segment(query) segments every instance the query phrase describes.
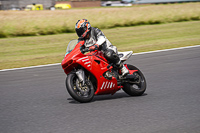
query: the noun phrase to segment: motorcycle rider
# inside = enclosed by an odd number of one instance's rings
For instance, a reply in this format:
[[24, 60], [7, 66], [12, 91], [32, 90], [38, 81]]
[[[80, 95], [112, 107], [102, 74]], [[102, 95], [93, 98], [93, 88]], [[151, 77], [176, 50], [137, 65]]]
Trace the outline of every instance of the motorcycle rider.
[[78, 41], [84, 40], [85, 42], [84, 47], [89, 48], [90, 52], [92, 50], [101, 50], [103, 53], [105, 57], [109, 62], [114, 64], [121, 70], [122, 76], [124, 76], [128, 74], [129, 72], [127, 68], [123, 65], [117, 53], [118, 53], [117, 48], [111, 44], [112, 43], [108, 40], [100, 29], [92, 27], [87, 19], [81, 19], [83, 20], [78, 20], [75, 26], [75, 29], [77, 34], [79, 38]]

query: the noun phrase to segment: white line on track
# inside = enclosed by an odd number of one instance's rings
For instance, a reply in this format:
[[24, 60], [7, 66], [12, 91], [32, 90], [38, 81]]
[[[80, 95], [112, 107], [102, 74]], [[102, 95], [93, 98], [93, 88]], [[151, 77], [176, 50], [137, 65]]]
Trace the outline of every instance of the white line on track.
[[192, 46], [182, 47], [169, 49], [159, 50], [146, 52], [137, 53], [131, 54], [134, 55], [138, 55], [152, 53], [162, 52], [169, 51], [178, 50], [191, 48], [200, 47], [200, 45], [194, 45], [196, 46]]
[[36, 68], [50, 66], [61, 65], [61, 63], [58, 63], [54, 64], [40, 65], [36, 66], [24, 67], [19, 68], [7, 69], [0, 70], [0, 72], [5, 71], [18, 70], [27, 69], [32, 68]]
[[[137, 55], [146, 54], [155, 53], [169, 51], [178, 50], [191, 48], [200, 47], [200, 45], [197, 45], [193, 46], [181, 47], [177, 48], [167, 49], [154, 51], [144, 52], [131, 54], [133, 55]], [[33, 68], [37, 68], [49, 66], [61, 65], [61, 63], [55, 63], [57, 64], [52, 64], [42, 65], [36, 66], [24, 67], [20, 68], [6, 69], [0, 70], [0, 72], [4, 71], [19, 70]]]

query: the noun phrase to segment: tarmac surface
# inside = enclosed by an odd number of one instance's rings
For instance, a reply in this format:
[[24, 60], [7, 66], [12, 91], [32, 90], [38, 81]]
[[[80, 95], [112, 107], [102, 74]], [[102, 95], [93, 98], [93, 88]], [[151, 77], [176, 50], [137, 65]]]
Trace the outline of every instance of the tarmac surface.
[[194, 48], [182, 49], [178, 50], [144, 54], [138, 55], [133, 55], [127, 62], [136, 66], [142, 71], [146, 78], [147, 84], [147, 89], [144, 95], [137, 97], [130, 97], [121, 90], [113, 95], [107, 95], [95, 96], [93, 102], [81, 104], [72, 99], [67, 92], [65, 86], [65, 80], [66, 76], [63, 71], [60, 65], [42, 67], [40, 68], [31, 68], [18, 70], [4, 71], [0, 71], [0, 132], [3, 133], [200, 133], [200, 47], [196, 47]]

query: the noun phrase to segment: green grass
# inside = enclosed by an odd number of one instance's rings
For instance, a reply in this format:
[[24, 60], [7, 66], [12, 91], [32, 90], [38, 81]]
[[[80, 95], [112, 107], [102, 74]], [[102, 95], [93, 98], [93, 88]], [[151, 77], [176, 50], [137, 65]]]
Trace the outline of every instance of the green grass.
[[122, 27], [142, 25], [159, 24], [166, 23], [187, 21], [200, 20], [200, 1], [195, 3], [173, 4], [147, 5], [137, 5], [130, 7], [102, 7], [98, 8], [76, 9], [65, 10], [49, 11], [0, 11], [0, 36], [1, 38], [17, 36], [33, 36], [54, 34], [65, 33], [70, 33], [74, 32], [75, 23], [80, 19], [87, 18], [90, 22], [93, 27], [98, 27], [101, 29], [106, 29], [118, 27]]
[[[191, 21], [189, 22], [183, 22], [173, 23], [154, 25], [150, 25], [130, 27], [121, 27], [110, 29], [106, 29], [102, 30], [106, 36], [111, 42], [113, 45], [117, 46], [119, 51], [133, 50], [135, 53], [149, 51], [187, 46], [200, 45], [200, 21]], [[0, 69], [6, 69], [13, 68], [30, 66], [57, 63], [61, 62], [64, 57], [66, 48], [68, 43], [71, 39], [76, 39], [77, 37], [75, 33], [66, 33], [68, 34], [50, 35], [42, 36], [26, 37], [6, 38], [0, 39]]]

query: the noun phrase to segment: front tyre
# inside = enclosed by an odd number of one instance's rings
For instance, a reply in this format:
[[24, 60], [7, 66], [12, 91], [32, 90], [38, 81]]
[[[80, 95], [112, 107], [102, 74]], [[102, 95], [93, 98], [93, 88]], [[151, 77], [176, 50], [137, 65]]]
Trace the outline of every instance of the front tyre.
[[144, 76], [140, 70], [136, 67], [132, 65], [130, 65], [128, 64], [127, 66], [129, 70], [137, 70], [139, 71], [133, 73], [137, 76], [137, 78], [129, 81], [130, 82], [125, 82], [123, 85], [123, 89], [128, 95], [133, 96], [140, 96], [145, 92], [146, 88], [146, 81]]
[[84, 85], [83, 85], [80, 83], [78, 78], [75, 73], [71, 73], [67, 75], [66, 82], [66, 86], [67, 90], [71, 96], [71, 97], [77, 101], [82, 103], [89, 102], [93, 99], [94, 95], [94, 88], [91, 81], [89, 80], [85, 82], [88, 82]]

